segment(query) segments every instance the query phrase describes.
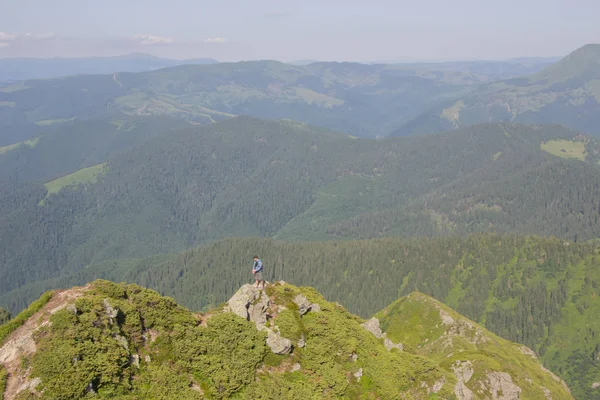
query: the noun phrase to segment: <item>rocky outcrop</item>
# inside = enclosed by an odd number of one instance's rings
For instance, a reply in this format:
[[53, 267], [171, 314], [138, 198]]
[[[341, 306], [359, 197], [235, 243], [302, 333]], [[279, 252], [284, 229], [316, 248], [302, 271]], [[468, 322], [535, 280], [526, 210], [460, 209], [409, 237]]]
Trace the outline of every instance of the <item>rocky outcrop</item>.
[[595, 382], [593, 383], [592, 383], [591, 387], [592, 389], [596, 389], [600, 388], [600, 382]]
[[473, 393], [466, 385], [474, 374], [474, 370], [471, 361], [458, 361], [453, 364], [452, 369], [457, 379], [457, 382], [454, 389], [454, 392], [458, 400], [473, 400], [474, 396]]
[[258, 288], [253, 285], [247, 284], [241, 287], [232, 297], [228, 302], [227, 310], [249, 321], [251, 313], [250, 307], [255, 300], [260, 296], [260, 292]]
[[489, 385], [489, 389], [493, 400], [519, 400], [521, 395], [522, 389], [513, 383], [512, 377], [508, 374], [503, 372], [492, 372], [487, 374]]
[[384, 341], [384, 345], [388, 351], [390, 351], [395, 348], [396, 349], [400, 351], [403, 351], [403, 344], [401, 343], [395, 344], [397, 343], [392, 342], [389, 338], [385, 337]]
[[377, 318], [373, 317], [361, 325], [368, 331], [373, 334], [376, 338], [381, 339], [379, 338], [384, 338], [384, 344], [387, 350], [390, 351], [393, 349], [396, 349], [403, 352], [403, 343], [395, 343], [389, 339], [385, 333], [383, 333], [380, 327], [380, 323]]
[[268, 335], [266, 342], [269, 347], [273, 353], [279, 355], [288, 354], [292, 352], [293, 346], [292, 341], [288, 339], [283, 337], [277, 332], [269, 328], [266, 328]]
[[360, 325], [362, 326], [368, 331], [374, 335], [378, 339], [382, 337], [383, 333], [380, 327], [380, 323], [378, 319], [374, 317]]
[[311, 304], [309, 300], [302, 294], [298, 294], [293, 300], [293, 301], [298, 307], [301, 316], [305, 314], [310, 311], [315, 312], [320, 312], [321, 310], [319, 305], [315, 303]]

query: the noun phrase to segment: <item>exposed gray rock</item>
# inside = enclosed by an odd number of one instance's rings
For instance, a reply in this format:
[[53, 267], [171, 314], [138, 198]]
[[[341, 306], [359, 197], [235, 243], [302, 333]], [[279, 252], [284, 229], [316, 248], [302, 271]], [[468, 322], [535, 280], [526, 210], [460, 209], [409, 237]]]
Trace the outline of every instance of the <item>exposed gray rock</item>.
[[16, 393], [19, 393], [23, 391], [28, 390], [32, 391], [33, 390], [42, 382], [40, 378], [39, 377], [31, 380], [29, 380], [24, 383], [17, 389]]
[[357, 362], [358, 358], [358, 355], [356, 353], [352, 353], [351, 357], [350, 357], [353, 362]]
[[114, 337], [115, 339], [119, 344], [122, 347], [126, 350], [129, 350], [129, 345], [127, 339], [124, 337], [119, 335], [115, 335]]
[[522, 391], [521, 388], [514, 384], [510, 375], [506, 373], [502, 372], [492, 372], [487, 374], [491, 394], [493, 400], [519, 400]]
[[595, 382], [593, 383], [592, 383], [591, 387], [592, 389], [596, 389], [600, 388], [600, 382]]
[[268, 331], [268, 336], [266, 342], [269, 347], [274, 354], [280, 354], [278, 355], [289, 354], [292, 350], [293, 346], [291, 340], [283, 337], [277, 332], [268, 328], [264, 328]]
[[130, 364], [137, 368], [141, 367], [140, 366], [140, 356], [136, 354], [132, 355], [131, 355], [129, 360]]
[[363, 376], [363, 370], [361, 367], [358, 371], [353, 374], [354, 376], [357, 380], [358, 381], [360, 381], [362, 376]]
[[442, 376], [439, 380], [435, 382], [432, 388], [432, 392], [434, 393], [438, 393], [443, 387], [445, 383], [446, 379], [445, 376]]
[[522, 346], [518, 348], [522, 353], [531, 357], [535, 359], [537, 359], [537, 356], [535, 352], [528, 347], [526, 346]]
[[116, 308], [112, 307], [108, 299], [104, 299], [103, 302], [104, 309], [106, 314], [109, 318], [110, 323], [112, 324], [114, 319], [117, 317], [119, 310]]
[[384, 344], [387, 350], [390, 351], [394, 348], [398, 349], [399, 351], [403, 351], [403, 344], [401, 343], [395, 344], [397, 343], [392, 342], [389, 338], [385, 337], [384, 342]]
[[541, 386], [541, 388], [544, 392], [544, 394], [547, 400], [553, 400], [551, 391], [545, 387]]
[[307, 313], [310, 309], [310, 305], [311, 305], [307, 298], [302, 294], [298, 294], [293, 300], [296, 305], [297, 305], [299, 309], [300, 315], [303, 315]]
[[241, 287], [232, 297], [228, 302], [228, 310], [241, 317], [247, 320], [250, 320], [249, 308], [253, 301], [259, 297], [260, 293], [259, 289], [254, 286], [255, 285], [247, 284]]
[[298, 340], [297, 344], [299, 348], [304, 348], [306, 343], [305, 339], [304, 334], [302, 334], [300, 339]]
[[466, 385], [474, 374], [472, 363], [469, 361], [458, 361], [453, 364], [452, 368], [457, 379], [457, 382], [454, 389], [454, 392], [458, 400], [473, 400], [474, 398], [473, 392], [469, 389]]
[[319, 304], [318, 303], [314, 303], [310, 305], [310, 311], [316, 313], [321, 312], [321, 308]]
[[258, 300], [254, 302], [254, 304], [251, 303], [248, 308], [249, 317], [251, 321], [255, 322], [257, 327], [264, 326], [267, 321], [267, 316], [266, 312], [268, 308], [270, 301], [266, 293], [262, 291]]
[[381, 338], [383, 335], [382, 331], [380, 327], [379, 321], [377, 318], [373, 317], [361, 325], [362, 326], [368, 331], [372, 333], [376, 338]]
[[150, 355], [146, 355], [144, 359], [146, 363], [150, 363], [151, 361], [151, 357]]
[[301, 365], [299, 363], [295, 363], [292, 367], [291, 372], [301, 371], [299, 370], [301, 370]]

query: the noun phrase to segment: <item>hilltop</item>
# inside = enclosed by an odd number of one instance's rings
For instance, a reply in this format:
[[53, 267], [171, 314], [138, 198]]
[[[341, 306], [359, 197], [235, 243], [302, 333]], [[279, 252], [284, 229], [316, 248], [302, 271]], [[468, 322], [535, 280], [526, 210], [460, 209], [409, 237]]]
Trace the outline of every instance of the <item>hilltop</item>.
[[485, 122], [509, 122], [559, 124], [595, 136], [600, 136], [600, 132], [597, 128], [600, 122], [600, 44], [590, 44], [578, 49], [556, 63], [532, 75], [486, 84], [471, 93], [436, 106], [401, 127], [391, 135], [399, 136], [412, 134], [437, 132]]
[[[597, 302], [597, 288], [600, 283], [599, 243], [574, 243], [554, 238], [528, 237], [509, 235], [482, 234], [464, 237], [361, 240], [357, 241], [284, 242], [261, 238], [229, 238], [176, 254], [137, 259], [112, 260], [89, 266], [71, 274], [31, 283], [0, 297], [0, 305], [17, 312], [46, 290], [84, 284], [97, 278], [138, 283], [172, 297], [189, 309], [209, 311], [233, 296], [238, 288], [250, 279], [251, 254], [259, 253], [265, 264], [267, 280], [274, 281], [284, 279], [315, 288], [327, 298], [345, 305], [350, 311], [367, 319], [402, 296], [418, 291], [434, 297], [497, 335], [533, 349], [549, 369], [565, 380], [578, 399], [595, 399], [599, 394], [595, 384], [600, 381], [600, 367], [597, 361], [597, 342], [589, 339], [600, 336], [600, 308]], [[420, 343], [415, 335], [415, 341], [403, 341], [408, 346]], [[394, 341], [401, 341], [390, 333]]]
[[[518, 399], [521, 393], [531, 399], [572, 399], [568, 389], [533, 358], [529, 358], [517, 375], [500, 364], [486, 371], [488, 380], [473, 396], [468, 394], [468, 365], [486, 360], [486, 352], [475, 344], [471, 351], [455, 357], [461, 371], [453, 373], [437, 362], [384, 338], [372, 325], [349, 313], [339, 304], [328, 302], [312, 288], [300, 288], [281, 282], [269, 286], [262, 292], [249, 285], [243, 286], [225, 306], [204, 314], [192, 314], [169, 299], [136, 285], [114, 284], [107, 281], [96, 281], [86, 286], [52, 293], [30, 308], [28, 318], [22, 318], [19, 326], [13, 325], [9, 333], [1, 337], [0, 358], [5, 377], [1, 388], [6, 400], [17, 398], [77, 398], [93, 395], [103, 398], [195, 398], [304, 399], [343, 398], [481, 399], [501, 395], [506, 399]], [[511, 352], [515, 346], [492, 335], [473, 325], [481, 342], [495, 341], [499, 351]]]

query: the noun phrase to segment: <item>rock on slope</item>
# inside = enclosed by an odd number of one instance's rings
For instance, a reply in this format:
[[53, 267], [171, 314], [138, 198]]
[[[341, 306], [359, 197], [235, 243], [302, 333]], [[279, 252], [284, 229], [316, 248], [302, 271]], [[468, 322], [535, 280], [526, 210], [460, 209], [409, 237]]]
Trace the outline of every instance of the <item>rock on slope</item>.
[[533, 351], [528, 348], [508, 341], [497, 336], [462, 316], [433, 298], [420, 293], [412, 293], [390, 305], [376, 315], [376, 320], [382, 325], [382, 330], [390, 339], [403, 343], [408, 350], [435, 360], [440, 366], [454, 375], [456, 379], [454, 393], [459, 400], [490, 399], [507, 400], [528, 399], [555, 400], [572, 398], [570, 391], [564, 382], [542, 366]]
[[[245, 284], [225, 306], [203, 315], [190, 313], [170, 299], [136, 285], [116, 284], [106, 281], [96, 281], [85, 287], [57, 292], [43, 308], [5, 338], [0, 348], [0, 364], [8, 373], [4, 399], [72, 399], [86, 397], [129, 399], [192, 399], [211, 398], [270, 399], [417, 399], [488, 398], [492, 399], [535, 398], [570, 399], [568, 392], [545, 371], [535, 359], [516, 350], [527, 363], [518, 378], [502, 365], [486, 374], [490, 382], [490, 396], [481, 398], [473, 384], [479, 380], [481, 353], [466, 350], [458, 355], [450, 357], [440, 339], [428, 341], [440, 344], [427, 353], [417, 346], [423, 335], [412, 330], [410, 337], [389, 329], [390, 323], [382, 318], [385, 336], [379, 328], [377, 318], [366, 322], [348, 312], [340, 304], [328, 302], [313, 289], [296, 287], [280, 282], [261, 291]], [[522, 383], [523, 378], [535, 386], [542, 381], [547, 389], [546, 397], [529, 397], [525, 388], [511, 390]], [[445, 321], [464, 321], [457, 314], [440, 306], [447, 317]], [[487, 333], [473, 325], [475, 331], [474, 338], [489, 338]], [[463, 335], [446, 333], [445, 343]], [[513, 380], [513, 386], [506, 385], [507, 376]]]

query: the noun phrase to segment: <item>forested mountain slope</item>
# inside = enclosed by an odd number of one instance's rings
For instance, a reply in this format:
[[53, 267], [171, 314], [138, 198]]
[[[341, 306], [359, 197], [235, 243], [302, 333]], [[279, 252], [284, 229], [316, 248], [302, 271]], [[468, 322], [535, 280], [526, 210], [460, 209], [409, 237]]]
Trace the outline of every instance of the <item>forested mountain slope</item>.
[[133, 148], [156, 136], [169, 133], [189, 127], [188, 123], [179, 119], [168, 117], [135, 117], [122, 115], [97, 119], [68, 121], [57, 125], [39, 126], [35, 132], [35, 139], [0, 148], [0, 182], [9, 183], [14, 188], [29, 182], [46, 182], [87, 167], [103, 163], [108, 159]]
[[[200, 243], [229, 236], [258, 235], [289, 239], [331, 239], [407, 235], [442, 235], [492, 231], [554, 235], [574, 240], [586, 240], [600, 236], [598, 213], [600, 190], [596, 143], [558, 126], [482, 125], [436, 136], [377, 140], [357, 139], [288, 121], [270, 122], [247, 118], [238, 118], [201, 128], [195, 127], [159, 136], [109, 160], [44, 184], [30, 182], [0, 191], [0, 294], [30, 283], [75, 272], [92, 263], [115, 258], [135, 258], [185, 249]], [[570, 146], [580, 151], [566, 154], [585, 159], [565, 159], [549, 153], [564, 155], [560, 149]]]
[[[568, 388], [535, 360], [522, 354], [513, 361], [522, 363], [517, 373], [510, 366], [495, 364], [483, 369], [480, 364], [491, 359], [483, 346], [474, 345], [470, 352], [459, 355], [452, 371], [442, 362], [420, 355], [413, 349], [383, 338], [379, 329], [346, 311], [341, 305], [327, 301], [311, 287], [300, 288], [282, 283], [270, 285], [263, 292], [245, 284], [226, 305], [206, 314], [193, 314], [170, 299], [136, 285], [115, 284], [105, 281], [96, 281], [86, 286], [55, 292], [38, 301], [29, 318], [17, 317], [23, 325], [14, 327], [0, 342], [0, 394], [7, 400], [26, 398], [72, 399], [86, 397], [129, 399], [143, 398], [148, 399], [176, 398], [187, 399], [217, 398], [264, 399], [407, 399], [484, 399], [501, 395], [506, 399], [572, 399]], [[473, 326], [482, 342], [494, 341], [500, 351], [516, 354], [516, 346], [498, 338], [481, 328]], [[478, 374], [484, 373], [487, 379], [476, 376], [481, 385], [469, 397], [464, 380], [471, 378], [466, 367], [474, 364]], [[454, 335], [470, 341], [469, 332]], [[443, 313], [463, 318], [445, 307]], [[417, 335], [406, 340], [420, 340]]]
[[46, 80], [30, 80], [16, 83], [0, 88], [0, 146], [8, 145], [32, 138], [31, 129], [35, 124], [56, 123], [74, 118], [83, 119], [109, 114], [148, 115], [164, 115], [178, 117], [197, 124], [207, 124], [237, 115], [250, 115], [263, 118], [288, 118], [343, 131], [353, 135], [370, 137], [383, 136], [443, 100], [452, 99], [469, 91], [477, 84], [489, 80], [488, 76], [464, 71], [437, 71], [424, 68], [399, 65], [368, 65], [353, 63], [317, 63], [306, 66], [294, 66], [274, 61], [251, 61], [208, 65], [186, 65], [139, 73], [112, 73], [108, 75], [89, 75]]
[[[165, 255], [139, 260], [109, 261], [89, 267], [70, 276], [29, 285], [0, 298], [0, 304], [18, 310], [47, 289], [83, 284], [98, 277], [119, 281], [134, 282], [153, 288], [195, 310], [212, 308], [228, 299], [243, 284], [251, 281], [251, 257], [256, 253], [262, 257], [268, 281], [284, 280], [302, 285], [313, 286], [331, 300], [346, 305], [350, 311], [367, 318], [396, 300], [416, 290], [432, 296], [502, 337], [526, 345], [535, 351], [547, 367], [566, 380], [576, 397], [583, 400], [600, 398], [600, 391], [593, 389], [595, 382], [600, 382], [600, 366], [596, 339], [600, 334], [600, 308], [596, 300], [600, 276], [600, 249], [597, 244], [565, 242], [559, 239], [505, 235], [480, 234], [463, 238], [395, 238], [355, 241], [303, 242], [281, 242], [260, 238], [226, 239], [175, 255]], [[382, 318], [382, 324], [387, 330], [386, 320]], [[423, 324], [429, 323], [423, 315]]]
[[600, 57], [600, 44], [589, 44], [575, 51], [558, 62], [537, 73], [526, 77], [510, 79], [484, 85], [468, 95], [438, 105], [398, 129], [393, 135], [399, 136], [418, 133], [432, 133], [484, 122], [497, 122], [548, 123], [561, 124], [594, 136], [600, 136]]

